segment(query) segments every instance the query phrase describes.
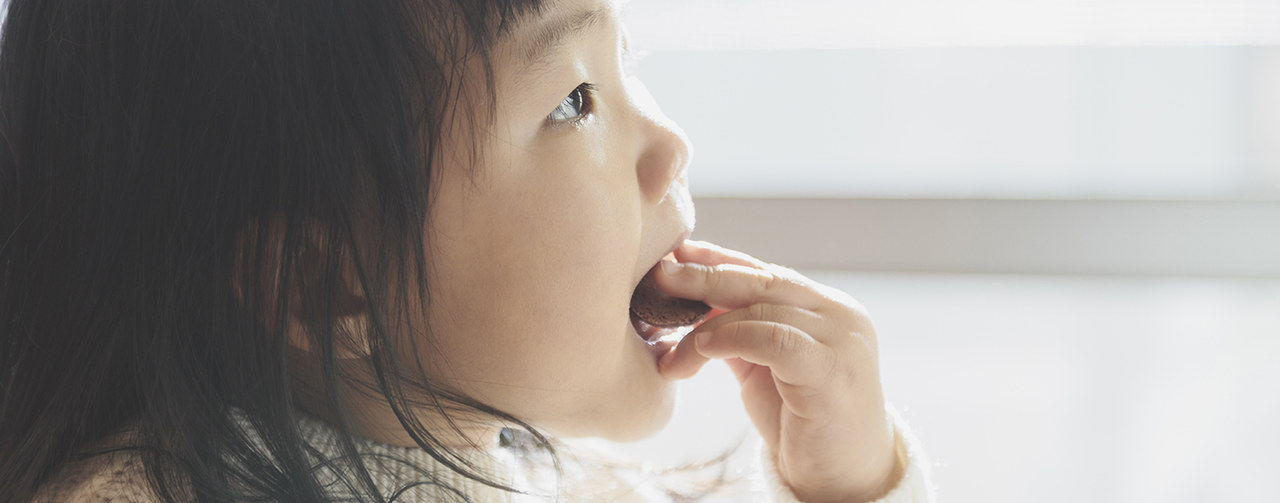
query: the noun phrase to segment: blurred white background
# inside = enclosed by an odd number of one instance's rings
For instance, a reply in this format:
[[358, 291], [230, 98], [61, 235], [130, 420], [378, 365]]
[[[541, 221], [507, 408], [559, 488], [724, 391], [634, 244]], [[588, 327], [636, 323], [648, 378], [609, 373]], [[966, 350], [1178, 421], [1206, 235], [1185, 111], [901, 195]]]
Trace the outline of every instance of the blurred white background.
[[[885, 388], [933, 457], [935, 481], [943, 501], [1055, 502], [1096, 501], [1153, 502], [1280, 501], [1280, 241], [1280, 2], [1272, 0], [1026, 0], [770, 1], [632, 0], [627, 17], [635, 47], [649, 53], [636, 70], [666, 112], [686, 129], [696, 149], [690, 178], [700, 214], [696, 236], [794, 267], [851, 293], [870, 309], [879, 331]], [[663, 435], [630, 449], [671, 462], [713, 455], [749, 430], [728, 371], [715, 366], [688, 385], [676, 421]]]

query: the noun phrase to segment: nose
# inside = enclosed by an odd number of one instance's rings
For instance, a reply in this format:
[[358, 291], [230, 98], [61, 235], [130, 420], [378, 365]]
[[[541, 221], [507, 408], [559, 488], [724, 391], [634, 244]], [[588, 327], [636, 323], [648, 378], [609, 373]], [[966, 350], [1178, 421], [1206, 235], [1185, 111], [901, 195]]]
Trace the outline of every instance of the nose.
[[664, 115], [643, 85], [635, 78], [628, 85], [632, 100], [635, 104], [644, 143], [636, 165], [637, 177], [641, 190], [647, 200], [653, 203], [661, 202], [673, 185], [678, 184], [683, 188], [687, 184], [686, 173], [692, 153], [692, 147], [686, 135], [675, 122]]

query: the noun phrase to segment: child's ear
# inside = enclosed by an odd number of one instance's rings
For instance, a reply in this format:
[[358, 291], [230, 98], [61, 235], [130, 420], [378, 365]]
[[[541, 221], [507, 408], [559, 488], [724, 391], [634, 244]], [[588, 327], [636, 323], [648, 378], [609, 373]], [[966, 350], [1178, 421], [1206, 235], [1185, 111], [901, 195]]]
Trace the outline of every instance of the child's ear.
[[[240, 304], [258, 314], [258, 322], [267, 327], [275, 326], [280, 314], [288, 317], [287, 344], [299, 351], [319, 354], [315, 345], [325, 324], [331, 324], [335, 355], [339, 359], [357, 359], [370, 355], [367, 327], [369, 309], [361, 282], [356, 272], [354, 257], [342, 247], [328, 246], [324, 229], [318, 224], [306, 225], [299, 232], [302, 237], [286, 274], [284, 255], [285, 227], [281, 219], [273, 218], [266, 222], [254, 221], [243, 229], [238, 240], [239, 253], [233, 287]], [[278, 313], [282, 281], [288, 281], [287, 313]], [[332, 302], [328, 309], [329, 321], [318, 319], [325, 314], [325, 302]]]
[[[314, 225], [305, 229], [301, 252], [296, 257], [290, 280], [289, 322], [288, 341], [291, 346], [306, 352], [319, 351], [313, 345], [318, 339], [324, 323], [331, 322], [333, 350], [337, 359], [356, 359], [368, 357], [371, 353], [367, 328], [369, 309], [364, 290], [355, 265], [356, 259], [346, 245], [330, 243], [326, 232]], [[328, 315], [328, 320], [319, 317]]]

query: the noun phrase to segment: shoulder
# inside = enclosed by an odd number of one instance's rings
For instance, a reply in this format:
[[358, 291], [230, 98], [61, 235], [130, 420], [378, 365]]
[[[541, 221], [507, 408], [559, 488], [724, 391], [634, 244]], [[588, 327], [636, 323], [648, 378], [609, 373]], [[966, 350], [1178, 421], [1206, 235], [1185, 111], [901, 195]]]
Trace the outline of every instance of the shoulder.
[[141, 459], [136, 453], [129, 451], [117, 451], [94, 456], [73, 462], [65, 466], [41, 487], [33, 503], [83, 502], [88, 503], [155, 503], [161, 501], [150, 488]]

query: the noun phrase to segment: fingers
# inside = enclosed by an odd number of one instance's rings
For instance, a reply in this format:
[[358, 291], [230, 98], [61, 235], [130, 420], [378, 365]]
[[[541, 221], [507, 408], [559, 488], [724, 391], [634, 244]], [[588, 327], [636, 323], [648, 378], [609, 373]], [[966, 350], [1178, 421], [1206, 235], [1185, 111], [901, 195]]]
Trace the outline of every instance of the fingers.
[[829, 300], [800, 277], [775, 271], [730, 263], [711, 265], [663, 261], [660, 274], [655, 275], [655, 280], [662, 291], [672, 296], [702, 301], [715, 308], [727, 310], [737, 309], [760, 303], [790, 305], [807, 309], [817, 309]]
[[662, 356], [658, 363], [658, 371], [664, 378], [673, 380], [680, 379], [687, 379], [693, 376], [708, 362], [709, 358], [699, 353], [696, 346], [696, 330], [679, 341], [673, 350]]
[[[752, 422], [760, 433], [770, 452], [776, 452], [779, 445], [779, 433], [781, 429], [781, 411], [784, 406], [784, 400], [777, 388], [769, 368], [752, 364], [736, 358], [725, 361], [733, 368], [737, 365], [743, 367], [739, 378], [744, 407]], [[735, 368], [735, 374], [740, 373]]]
[[815, 383], [815, 377], [828, 375], [830, 349], [819, 343], [806, 333], [791, 325], [776, 322], [751, 320], [730, 323], [716, 329], [698, 334], [697, 344], [700, 354], [710, 358], [728, 358], [735, 357], [759, 365], [770, 367], [775, 377], [790, 384], [803, 385]]
[[691, 377], [710, 359], [725, 359], [732, 362], [730, 367], [744, 386], [756, 372], [752, 367], [767, 367], [780, 386], [816, 386], [831, 375], [837, 363], [837, 354], [856, 354], [859, 360], [874, 359], [876, 349], [875, 332], [864, 309], [847, 294], [812, 281], [792, 270], [763, 262], [748, 255], [702, 242], [690, 241], [675, 251], [676, 262], [664, 261], [654, 277], [660, 289], [671, 296], [703, 301], [718, 311], [728, 311], [703, 323], [659, 361], [659, 371], [670, 380]]
[[[757, 304], [712, 319], [701, 325], [681, 341], [676, 348], [659, 362], [659, 369], [666, 378], [675, 379], [691, 377], [711, 358], [740, 359], [747, 363], [771, 367], [780, 380], [796, 384], [814, 382], [811, 374], [823, 374], [834, 361], [832, 349], [810, 335], [833, 331], [830, 321], [811, 311], [791, 306]], [[740, 379], [743, 368], [731, 366]]]
[[739, 358], [730, 358], [724, 360], [725, 364], [731, 371], [740, 384], [750, 377], [752, 371], [759, 368], [759, 366], [743, 360]]
[[744, 253], [718, 246], [707, 242], [690, 240], [674, 251], [676, 261], [708, 265], [730, 264], [761, 269], [766, 268], [766, 263]]

